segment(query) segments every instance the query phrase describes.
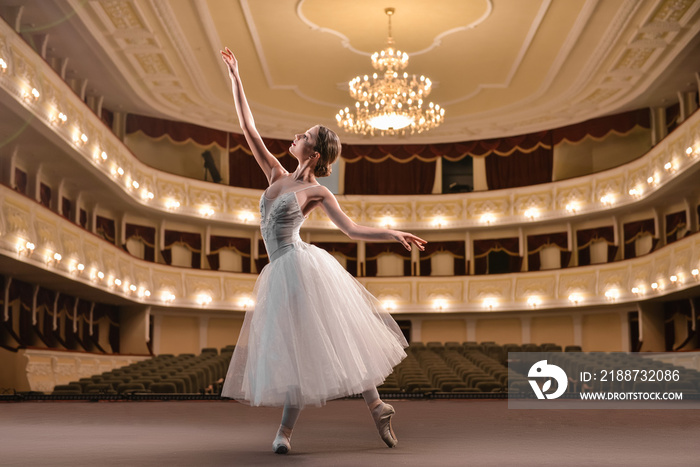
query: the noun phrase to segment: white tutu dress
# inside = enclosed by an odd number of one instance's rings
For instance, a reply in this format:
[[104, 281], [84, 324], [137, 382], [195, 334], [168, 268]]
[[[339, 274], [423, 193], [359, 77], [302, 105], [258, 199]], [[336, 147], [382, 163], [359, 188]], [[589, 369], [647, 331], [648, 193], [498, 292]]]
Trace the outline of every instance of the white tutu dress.
[[322, 406], [327, 400], [359, 393], [380, 385], [406, 355], [404, 349], [408, 344], [396, 323], [375, 298], [327, 252], [301, 241], [299, 231], [304, 219], [296, 194], [298, 190], [284, 193], [273, 199], [262, 196], [260, 204], [262, 234], [271, 262], [261, 271], [255, 287], [256, 304], [254, 310], [247, 311], [221, 394], [255, 406], [281, 406], [287, 403], [298, 408], [308, 405]]

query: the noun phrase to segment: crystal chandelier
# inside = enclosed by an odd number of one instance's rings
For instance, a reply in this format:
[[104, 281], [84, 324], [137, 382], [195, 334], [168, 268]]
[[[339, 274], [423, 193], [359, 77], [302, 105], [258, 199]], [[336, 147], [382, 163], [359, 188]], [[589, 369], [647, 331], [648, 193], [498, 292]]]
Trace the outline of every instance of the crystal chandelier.
[[395, 48], [391, 32], [391, 18], [395, 11], [394, 8], [385, 8], [388, 19], [388, 35], [387, 46], [380, 52], [375, 52], [371, 57], [373, 67], [380, 72], [372, 75], [357, 76], [349, 82], [349, 91], [352, 98], [356, 100], [354, 112], [347, 108], [339, 111], [336, 117], [339, 126], [348, 132], [364, 135], [402, 135], [420, 133], [436, 127], [444, 121], [444, 109], [431, 102], [423, 109], [424, 99], [430, 94], [432, 84], [429, 78], [423, 76], [409, 75], [405, 72], [400, 76], [399, 71], [405, 69], [408, 63], [408, 55]]

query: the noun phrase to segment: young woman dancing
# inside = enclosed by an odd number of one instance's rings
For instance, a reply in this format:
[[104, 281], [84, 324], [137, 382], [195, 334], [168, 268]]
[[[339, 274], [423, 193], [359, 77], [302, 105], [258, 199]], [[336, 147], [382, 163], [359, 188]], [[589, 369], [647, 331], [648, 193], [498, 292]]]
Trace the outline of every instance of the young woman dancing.
[[289, 453], [291, 434], [301, 410], [308, 405], [322, 406], [328, 400], [359, 393], [363, 395], [382, 439], [390, 448], [398, 444], [391, 425], [394, 408], [380, 399], [376, 388], [406, 355], [403, 349], [408, 345], [397, 324], [374, 297], [327, 252], [301, 241], [299, 230], [306, 216], [315, 208], [321, 208], [333, 223], [352, 239], [372, 241], [393, 240], [401, 243], [410, 251], [413, 244], [422, 250], [426, 240], [405, 232], [360, 226], [344, 214], [333, 194], [315, 179], [328, 175], [342, 148], [337, 135], [325, 126], [317, 125], [296, 136], [288, 151], [300, 163], [293, 173], [287, 172], [265, 146], [258, 132], [242, 86], [237, 60], [227, 47], [221, 54], [228, 68], [238, 118], [253, 155], [268, 179], [269, 185], [260, 199], [261, 232], [271, 262], [261, 271], [255, 287], [256, 304], [254, 310], [247, 311], [222, 391], [222, 396], [234, 398], [254, 406], [284, 406], [282, 420], [273, 444], [274, 453], [283, 454]]

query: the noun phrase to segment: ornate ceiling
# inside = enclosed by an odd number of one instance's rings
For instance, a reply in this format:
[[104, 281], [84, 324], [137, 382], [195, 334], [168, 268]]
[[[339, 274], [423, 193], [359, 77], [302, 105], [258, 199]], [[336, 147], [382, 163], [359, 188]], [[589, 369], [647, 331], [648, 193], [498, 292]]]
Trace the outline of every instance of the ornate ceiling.
[[[417, 143], [458, 141], [518, 134], [561, 126], [632, 108], [672, 105], [678, 91], [698, 89], [694, 72], [700, 71], [700, 2], [690, 0], [386, 0], [105, 0], [27, 0], [21, 20], [24, 37], [49, 34], [47, 57], [69, 57], [68, 74], [88, 79], [88, 91], [105, 96], [105, 108], [181, 120], [221, 129], [238, 131], [227, 73], [217, 51], [224, 46], [230, 47], [239, 59], [242, 78], [261, 134], [284, 139], [319, 122], [336, 129], [334, 117], [338, 109], [354, 105], [347, 92], [347, 82], [355, 76], [373, 72], [369, 56], [385, 45], [388, 30], [384, 7], [397, 8], [391, 24], [397, 47], [411, 55], [407, 72], [429, 76], [435, 85], [430, 99], [446, 109], [446, 122], [436, 130], [409, 138]], [[368, 139], [340, 133], [343, 141], [359, 143], [395, 142], [392, 137]], [[0, 0], [0, 5], [14, 4], [8, 0]]]

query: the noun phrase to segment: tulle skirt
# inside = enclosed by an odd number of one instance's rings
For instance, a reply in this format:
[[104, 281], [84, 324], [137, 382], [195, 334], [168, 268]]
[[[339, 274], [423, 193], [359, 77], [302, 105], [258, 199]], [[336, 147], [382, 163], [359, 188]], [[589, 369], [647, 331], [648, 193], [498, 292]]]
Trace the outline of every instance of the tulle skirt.
[[263, 268], [255, 286], [256, 304], [254, 310], [247, 311], [221, 394], [255, 406], [281, 406], [286, 403], [298, 407], [309, 405], [321, 406], [328, 400], [359, 393], [380, 385], [406, 355], [404, 349], [408, 344], [396, 323], [375, 298], [328, 253], [312, 245], [297, 241], [290, 250]]

